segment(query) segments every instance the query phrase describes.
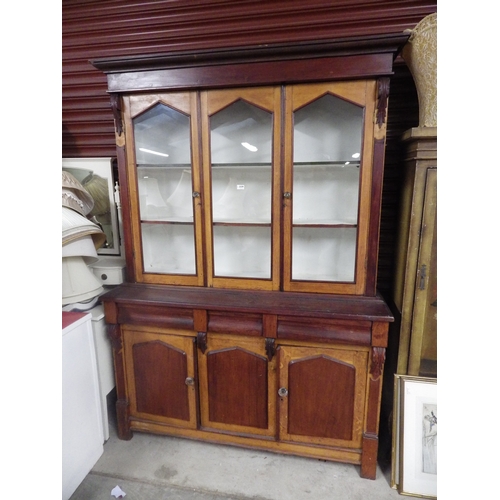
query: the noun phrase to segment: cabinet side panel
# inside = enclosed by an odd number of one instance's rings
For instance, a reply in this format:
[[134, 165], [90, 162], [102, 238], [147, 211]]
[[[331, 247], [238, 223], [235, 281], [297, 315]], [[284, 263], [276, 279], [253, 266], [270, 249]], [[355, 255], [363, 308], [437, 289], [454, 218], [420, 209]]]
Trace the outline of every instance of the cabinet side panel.
[[[352, 440], [355, 392], [355, 371], [354, 367], [327, 357], [322, 356], [303, 360], [290, 363], [289, 371], [289, 411], [288, 418], [290, 434], [324, 437], [348, 440]], [[305, 379], [310, 382], [305, 384]]]
[[[264, 429], [268, 428], [267, 413], [267, 391], [268, 387], [267, 372], [267, 362], [265, 358], [239, 348], [208, 353], [207, 360], [209, 399], [209, 420], [213, 422], [252, 427]], [[237, 378], [231, 374], [238, 374]]]
[[[138, 412], [152, 414], [189, 421], [189, 407], [188, 392], [185, 383], [187, 375], [187, 359], [186, 354], [160, 341], [137, 344], [133, 346], [134, 373], [136, 392], [136, 403]], [[167, 376], [164, 370], [157, 369], [161, 367], [169, 367]]]

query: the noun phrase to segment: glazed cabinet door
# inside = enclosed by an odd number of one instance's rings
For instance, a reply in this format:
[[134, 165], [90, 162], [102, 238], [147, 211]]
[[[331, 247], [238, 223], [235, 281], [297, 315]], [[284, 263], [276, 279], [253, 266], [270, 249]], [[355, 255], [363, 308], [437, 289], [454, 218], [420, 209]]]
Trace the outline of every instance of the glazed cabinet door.
[[126, 373], [126, 385], [130, 407], [130, 417], [149, 420], [170, 425], [187, 428], [197, 428], [196, 407], [196, 379], [194, 358], [195, 346], [195, 337], [190, 337], [156, 332], [141, 328], [134, 329], [123, 326]]
[[372, 172], [375, 94], [375, 81], [359, 81], [289, 86], [285, 88], [285, 170], [283, 200], [284, 214], [284, 289], [291, 291], [363, 294], [365, 290], [366, 263], [369, 228]]
[[279, 289], [279, 251], [280, 239], [279, 226], [280, 208], [277, 202], [279, 195], [281, 96], [279, 87], [261, 87], [263, 88], [217, 90], [201, 92], [202, 131], [205, 216], [207, 243], [207, 276], [208, 286], [228, 288], [240, 288], [274, 290]]
[[242, 435], [275, 436], [275, 411], [276, 399], [275, 358], [269, 361], [266, 351], [264, 338], [242, 338], [238, 336], [208, 334], [207, 347], [204, 353], [199, 350], [200, 392], [201, 424], [203, 428]]
[[280, 346], [278, 350], [279, 362], [279, 381], [278, 398], [280, 426], [279, 430], [280, 440], [284, 441], [353, 448], [361, 448], [365, 402], [368, 350], [359, 350], [288, 346]]
[[132, 235], [134, 278], [139, 282], [165, 284], [204, 285], [202, 238], [200, 168], [198, 138], [197, 93], [178, 93], [124, 96], [124, 110], [126, 135], [127, 175], [130, 204], [130, 224]]

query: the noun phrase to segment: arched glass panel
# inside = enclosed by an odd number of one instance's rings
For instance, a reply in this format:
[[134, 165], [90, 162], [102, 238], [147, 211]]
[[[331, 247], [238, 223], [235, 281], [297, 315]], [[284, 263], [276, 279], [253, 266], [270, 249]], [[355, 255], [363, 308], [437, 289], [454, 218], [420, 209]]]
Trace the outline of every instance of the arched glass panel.
[[363, 125], [363, 108], [332, 95], [327, 94], [294, 112], [293, 162], [293, 200], [292, 280], [353, 282], [355, 275], [356, 245], [358, 218], [359, 188]]
[[195, 249], [195, 238], [193, 218], [191, 150], [190, 117], [164, 104], [159, 104], [133, 119], [139, 202], [143, 247], [143, 264], [145, 273], [196, 274]]
[[242, 100], [239, 100], [210, 117], [210, 136], [212, 187], [213, 244], [214, 248], [214, 275], [228, 277], [271, 278], [271, 220], [272, 188], [272, 158], [273, 118], [272, 114]]

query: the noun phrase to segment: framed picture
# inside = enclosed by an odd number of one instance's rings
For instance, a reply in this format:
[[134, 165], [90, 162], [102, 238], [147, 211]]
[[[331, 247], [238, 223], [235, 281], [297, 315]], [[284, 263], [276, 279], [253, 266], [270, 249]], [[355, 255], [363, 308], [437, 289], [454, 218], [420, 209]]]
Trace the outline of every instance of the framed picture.
[[425, 498], [437, 498], [437, 379], [402, 375], [395, 375], [394, 391], [392, 464], [391, 485], [396, 488], [400, 494]]
[[94, 207], [88, 218], [99, 225], [102, 229], [106, 236], [106, 241], [96, 252], [100, 255], [120, 255], [121, 251], [120, 246], [120, 237], [118, 216], [114, 193], [115, 185], [113, 174], [111, 158], [62, 158], [62, 169], [71, 173], [83, 186], [87, 190], [94, 200]]

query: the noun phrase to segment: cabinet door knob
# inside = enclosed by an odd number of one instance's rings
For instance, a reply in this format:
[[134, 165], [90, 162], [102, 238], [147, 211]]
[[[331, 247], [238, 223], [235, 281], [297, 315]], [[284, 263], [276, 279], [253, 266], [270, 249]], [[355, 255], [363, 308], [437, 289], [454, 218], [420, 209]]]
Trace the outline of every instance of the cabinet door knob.
[[200, 196], [200, 192], [195, 191], [195, 192], [192, 193], [192, 197], [195, 198], [199, 198]]
[[278, 390], [278, 395], [281, 397], [286, 397], [288, 394], [288, 390], [286, 388], [282, 387]]
[[284, 191], [283, 196], [285, 199], [290, 199], [292, 195], [291, 192], [285, 192]]
[[185, 380], [185, 384], [189, 386], [193, 386], [194, 384], [194, 378], [190, 377], [187, 377]]

